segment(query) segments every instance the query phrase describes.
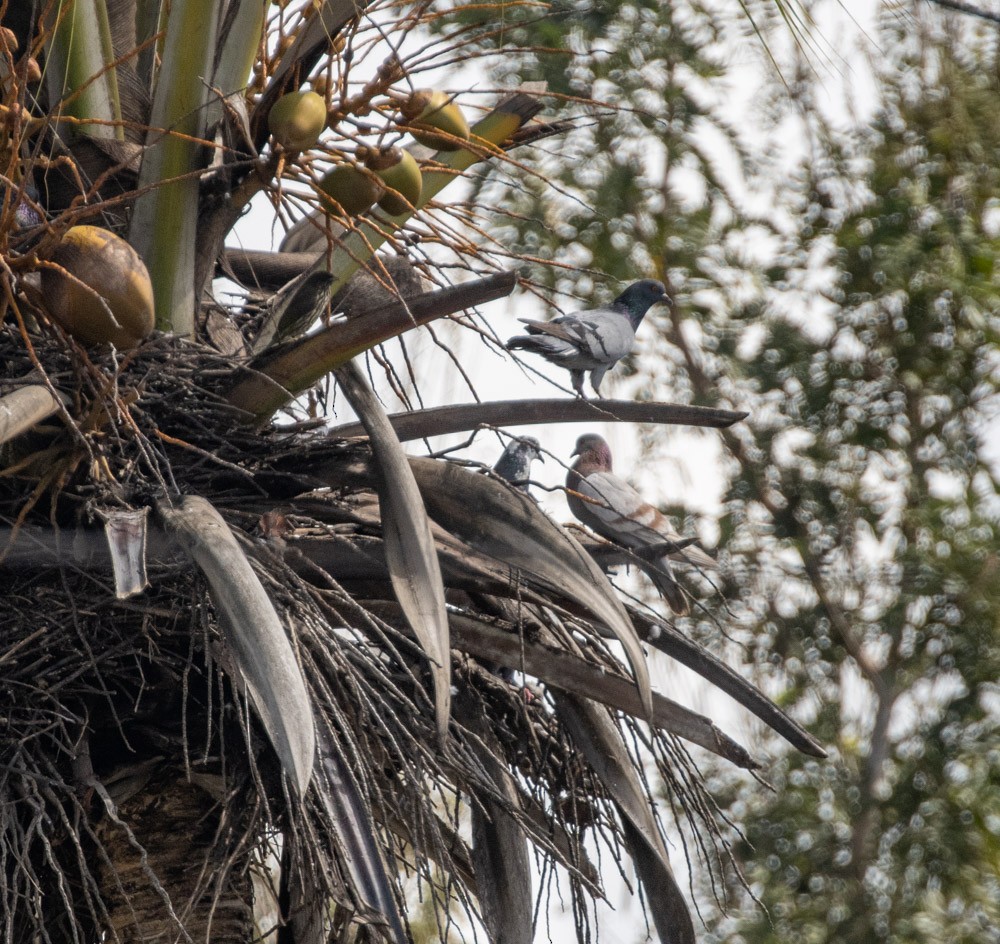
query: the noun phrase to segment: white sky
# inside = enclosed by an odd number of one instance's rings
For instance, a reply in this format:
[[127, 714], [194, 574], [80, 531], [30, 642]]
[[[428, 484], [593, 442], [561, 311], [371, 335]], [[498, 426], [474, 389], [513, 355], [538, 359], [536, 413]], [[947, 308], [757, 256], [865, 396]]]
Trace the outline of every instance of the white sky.
[[[509, 433], [536, 435], [557, 458], [568, 463], [575, 439], [584, 431], [598, 431], [607, 438], [616, 457], [616, 471], [635, 482], [653, 502], [680, 500], [706, 517], [702, 535], [710, 546], [715, 536], [714, 517], [718, 514], [725, 485], [719, 473], [720, 439], [675, 432], [667, 440], [660, 455], [635, 469], [640, 430], [627, 424], [553, 424], [546, 427], [509, 427]], [[821, 107], [846, 130], [869, 117], [875, 102], [870, 62], [880, 56], [873, 39], [878, 0], [825, 0], [815, 11], [816, 23], [809, 58], [821, 78]], [[470, 333], [439, 323], [435, 330], [456, 350], [466, 370], [472, 375], [482, 401], [563, 395], [536, 377], [525, 376], [514, 363], [488, 351]], [[654, 686], [677, 700], [718, 720], [725, 731], [744, 744], [759, 743], [758, 723], [693, 674], [659, 656], [651, 665]], [[411, 360], [421, 379], [421, 392], [427, 406], [472, 400], [454, 368], [424, 330], [405, 336]], [[732, 73], [722, 101], [725, 117], [753, 134], [755, 101], [761, 85], [759, 48], [737, 45], [728, 50]], [[600, 939], [607, 944], [639, 941], [641, 925], [637, 902], [622, 889], [610, 893], [615, 912], [602, 907], [599, 919]], [[517, 291], [511, 299], [482, 306], [481, 311], [504, 339], [518, 332], [516, 317], [548, 317], [531, 295]], [[264, 201], [235, 228], [236, 241], [249, 248], [275, 249], [281, 232], [272, 239], [272, 215]], [[458, 455], [491, 464], [502, 449], [495, 434], [481, 433], [474, 446]], [[790, 169], [803, 154], [804, 144], [793, 121], [789, 123], [783, 143], [783, 159]], [[552, 459], [534, 469], [534, 477], [549, 487], [561, 486], [566, 472]], [[546, 510], [559, 521], [571, 520], [560, 492], [545, 493], [534, 490]], [[566, 385], [567, 374], [536, 359], [539, 369]], [[570, 939], [568, 926], [554, 916], [553, 940]], [[638, 333], [639, 346], [654, 328], [655, 308]], [[621, 386], [616, 391], [612, 375], [605, 380], [605, 395], [628, 396]], [[464, 440], [463, 434], [435, 440], [434, 449]], [[679, 881], [686, 888], [686, 869], [680, 856], [675, 864]], [[390, 393], [384, 400], [390, 413], [401, 408]], [[737, 0], [715, 0], [714, 6], [732, 10]], [[788, 36], [773, 39], [779, 59]], [[349, 422], [354, 416], [346, 409], [333, 422]], [[423, 443], [410, 443], [410, 451], [423, 452]], [[460, 84], [452, 78], [443, 84], [454, 88]], [[536, 940], [546, 940], [544, 924]]]
[[[872, 54], [872, 25], [878, 4], [872, 0], [828, 0], [817, 7], [815, 37], [809, 56], [828, 91], [829, 112], [847, 126], [864, 115], [844, 102], [845, 82], [859, 89], [858, 101], [872, 102], [872, 84], [865, 57]], [[653, 470], [635, 470], [639, 484], [655, 501], [682, 500], [694, 510], [710, 516], [718, 513], [724, 482], [709, 471], [719, 462], [717, 445], [710, 436], [687, 437], [679, 433], [671, 437], [670, 454], [665, 454]], [[564, 395], [538, 377], [525, 376], [516, 364], [486, 350], [476, 337], [451, 325], [438, 322], [434, 331], [456, 351], [482, 401]], [[407, 333], [405, 340], [412, 362], [420, 375], [420, 391], [426, 406], [469, 401], [473, 398], [453, 365], [424, 330]], [[633, 475], [639, 432], [628, 424], [551, 424], [547, 426], [509, 427], [510, 433], [538, 435], [544, 447], [566, 463], [576, 438], [583, 432], [597, 430], [609, 440], [620, 474]], [[732, 73], [725, 94], [720, 96], [724, 117], [735, 124], [752, 129], [753, 103], [761, 83], [759, 45], [748, 49], [750, 41], [729, 51]], [[503, 338], [520, 332], [516, 317], [544, 318], [551, 315], [530, 294], [517, 290], [511, 298], [491, 303], [479, 309]], [[266, 200], [260, 199], [252, 212], [236, 225], [233, 242], [251, 248], [274, 249], [282, 237]], [[458, 455], [491, 464], [502, 449], [497, 436], [481, 432], [474, 446]], [[566, 472], [551, 459], [544, 465], [535, 465], [534, 477], [548, 487], [561, 485]], [[544, 506], [560, 520], [569, 517], [561, 495], [539, 493]], [[526, 354], [524, 358], [562, 385], [568, 384], [568, 374]], [[604, 382], [605, 396], [629, 396], [613, 371]], [[792, 137], [783, 153], [790, 169], [801, 156], [803, 145]], [[637, 345], [655, 329], [655, 307], [638, 332]], [[466, 434], [433, 439], [431, 447], [438, 449], [464, 441]], [[333, 422], [348, 422], [354, 417], [341, 399]], [[403, 408], [389, 391], [384, 403], [390, 412]], [[780, 43], [788, 39], [780, 35], [772, 40], [776, 55], [781, 56]], [[732, 9], [736, 0], [716, 0], [715, 5]], [[423, 452], [423, 443], [412, 443], [408, 448]], [[391, 341], [385, 346], [390, 353], [399, 346]], [[710, 522], [704, 537], [713, 537]], [[456, 86], [453, 76], [443, 85]], [[671, 400], [668, 390], [661, 399]]]

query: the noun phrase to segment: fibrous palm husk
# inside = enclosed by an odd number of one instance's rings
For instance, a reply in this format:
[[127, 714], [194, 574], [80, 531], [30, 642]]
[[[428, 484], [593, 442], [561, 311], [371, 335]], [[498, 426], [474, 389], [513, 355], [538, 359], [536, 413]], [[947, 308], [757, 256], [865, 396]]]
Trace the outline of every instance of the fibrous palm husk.
[[[72, 355], [59, 338], [39, 335], [33, 347], [64, 410], [4, 447], [0, 495], [6, 594], [0, 652], [7, 737], [2, 764], [0, 834], [13, 855], [1, 891], [14, 903], [12, 925], [28, 935], [39, 919], [93, 937], [110, 927], [126, 939], [142, 922], [197, 937], [248, 921], [249, 875], [281, 850], [288, 900], [324, 901], [378, 935], [402, 941], [402, 861], [434, 889], [446, 874], [460, 906], [475, 915], [479, 901], [496, 911], [498, 898], [476, 884], [491, 878], [468, 849], [444, 812], [458, 797], [472, 798], [480, 837], [499, 829], [513, 857], [517, 835], [566, 870], [576, 894], [601, 895], [600, 879], [584, 848], [593, 831], [618, 844], [620, 799], [603, 783], [562, 719], [558, 700], [492, 674], [498, 662], [546, 677], [544, 647], [569, 673], [549, 683], [642, 718], [650, 706], [607, 640], [606, 618], [583, 596], [493, 540], [476, 541], [455, 516], [454, 495], [463, 478], [445, 475], [449, 494], [433, 500], [438, 478], [418, 463], [418, 480], [434, 522], [429, 535], [439, 556], [452, 629], [451, 710], [444, 742], [431, 681], [433, 668], [396, 603], [373, 486], [379, 481], [370, 448], [305, 427], [254, 427], [225, 400], [234, 364], [209, 348], [160, 336], [117, 361], [109, 354]], [[307, 792], [298, 797], [244, 688], [237, 647], [204, 578], [155, 519], [146, 538], [149, 590], [118, 600], [98, 513], [109, 508], [151, 506], [165, 495], [201, 495], [224, 520], [286, 633], [307, 693], [320, 746]], [[680, 805], [702, 811], [694, 766], [676, 736], [689, 737], [752, 770], [752, 756], [703, 718], [677, 715], [656, 695], [651, 736], [687, 772], [674, 780]], [[0, 329], [1, 395], [32, 375], [34, 363], [13, 325]], [[167, 797], [177, 811], [170, 830], [183, 834], [187, 817], [201, 827], [185, 844], [155, 843], [163, 828], [148, 812]], [[125, 901], [105, 892], [126, 877], [136, 891]], [[502, 508], [505, 484], [483, 479], [494, 490]], [[176, 856], [186, 863], [183, 881], [174, 873]]]

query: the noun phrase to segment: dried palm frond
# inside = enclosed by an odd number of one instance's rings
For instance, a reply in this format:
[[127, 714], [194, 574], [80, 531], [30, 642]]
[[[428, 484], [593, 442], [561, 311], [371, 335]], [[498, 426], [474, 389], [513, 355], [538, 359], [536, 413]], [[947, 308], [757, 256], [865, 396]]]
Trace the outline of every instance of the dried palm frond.
[[[383, 515], [373, 490], [384, 479], [368, 446], [315, 431], [244, 425], [225, 397], [233, 366], [211, 349], [163, 338], [116, 362], [108, 355], [76, 363], [55, 338], [38, 338], [33, 350], [67, 413], [8, 443], [0, 490], [6, 594], [0, 660], [4, 679], [1, 836], [9, 856], [0, 891], [17, 934], [129, 936], [156, 928], [193, 941], [247, 931], [252, 873], [268, 857], [281, 859], [282, 915], [296, 927], [316, 929], [347, 918], [392, 940], [404, 941], [403, 877], [412, 872], [435, 889], [446, 875], [453, 903], [497, 933], [502, 888], [524, 900], [528, 848], [564, 868], [575, 897], [602, 895], [602, 878], [589, 859], [591, 835], [633, 855], [650, 897], [668, 876], [658, 813], [646, 795], [628, 715], [653, 721], [643, 738], [676, 770], [671, 789], [705, 836], [720, 836], [684, 738], [753, 770], [753, 756], [706, 719], [636, 685], [611, 640], [633, 626], [586, 552], [520, 492], [490, 477], [436, 460], [411, 460], [447, 595], [451, 653], [450, 710], [444, 740], [432, 680], [435, 670], [396, 597]], [[233, 608], [219, 596], [220, 570], [176, 542], [173, 511], [154, 518], [147, 536], [148, 591], [118, 600], [100, 511], [162, 502], [163, 494], [211, 497], [201, 518], [217, 515], [290, 644], [293, 676], [302, 678], [316, 743], [309, 776], [296, 773], [258, 693], [269, 668], [256, 634], [263, 610]], [[0, 331], [5, 390], [30, 373], [32, 359], [12, 325]], [[689, 940], [682, 895], [651, 901], [651, 915], [665, 940]], [[448, 820], [457, 802], [471, 817], [471, 835]], [[504, 680], [520, 670], [543, 683], [533, 690]], [[282, 718], [288, 682], [266, 696]], [[633, 647], [631, 669], [645, 657]]]

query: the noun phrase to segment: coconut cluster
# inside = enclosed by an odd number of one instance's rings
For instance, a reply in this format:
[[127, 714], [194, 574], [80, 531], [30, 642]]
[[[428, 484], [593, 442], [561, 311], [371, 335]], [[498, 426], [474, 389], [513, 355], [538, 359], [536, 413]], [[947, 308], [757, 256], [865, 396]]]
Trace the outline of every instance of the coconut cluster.
[[[41, 294], [50, 317], [80, 343], [88, 345], [110, 344], [121, 350], [133, 348], [151, 333], [155, 325], [154, 295], [149, 274], [141, 258], [125, 240], [100, 226], [78, 225], [67, 230], [41, 261]], [[334, 166], [317, 183], [324, 211], [339, 218], [357, 216], [377, 204], [384, 212], [393, 216], [412, 212], [419, 204], [422, 191], [422, 171], [413, 153], [397, 145], [370, 147], [359, 145], [353, 157]], [[445, 91], [420, 89], [398, 103], [400, 128], [404, 128], [418, 143], [442, 151], [457, 151], [470, 137], [469, 126], [460, 108]], [[300, 90], [282, 95], [269, 110], [268, 126], [276, 146], [289, 153], [314, 148], [330, 119], [325, 96], [311, 90]]]
[[[325, 211], [333, 216], [348, 217], [359, 215], [376, 204], [390, 216], [411, 212], [419, 204], [422, 188], [422, 174], [418, 162], [407, 149], [396, 146], [362, 147], [357, 148], [354, 157], [336, 165], [323, 176], [317, 185]], [[421, 88], [399, 103], [399, 127], [406, 130], [419, 144], [442, 151], [459, 150], [470, 137], [469, 126], [460, 108], [446, 92]], [[332, 120], [324, 98], [318, 91], [296, 91], [282, 96], [271, 109], [267, 123], [276, 145], [288, 152], [308, 150], [317, 144], [324, 128]]]

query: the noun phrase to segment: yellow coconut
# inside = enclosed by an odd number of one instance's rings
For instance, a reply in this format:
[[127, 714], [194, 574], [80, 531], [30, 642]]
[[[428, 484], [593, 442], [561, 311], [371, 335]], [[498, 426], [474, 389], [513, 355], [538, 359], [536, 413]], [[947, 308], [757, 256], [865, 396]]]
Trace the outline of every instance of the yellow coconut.
[[365, 160], [366, 166], [378, 176], [386, 186], [386, 191], [378, 201], [379, 206], [392, 216], [410, 212], [419, 200], [422, 188], [422, 176], [419, 166], [413, 156], [408, 152], [395, 146], [369, 152]]
[[326, 124], [327, 114], [325, 99], [315, 92], [306, 90], [293, 92], [281, 96], [272, 107], [268, 116], [268, 127], [278, 143], [289, 150], [305, 150], [315, 145]]
[[354, 216], [367, 210], [384, 193], [384, 187], [376, 176], [353, 163], [345, 163], [335, 167], [324, 175], [318, 185], [322, 194], [327, 198], [324, 202], [328, 211], [336, 215]]
[[447, 93], [439, 90], [424, 89], [413, 92], [400, 108], [406, 123], [406, 127], [418, 142], [428, 147], [446, 151], [458, 150], [462, 145], [456, 138], [466, 142], [470, 135], [469, 126], [460, 108]]
[[73, 337], [85, 344], [112, 343], [120, 350], [133, 347], [153, 330], [155, 322], [153, 292], [148, 272], [141, 258], [128, 243], [113, 233], [95, 226], [78, 225], [66, 232], [49, 259], [57, 268], [46, 266], [41, 271], [41, 286], [48, 311]]

